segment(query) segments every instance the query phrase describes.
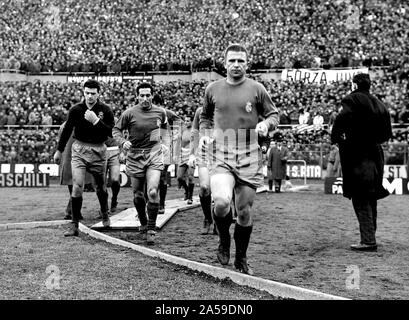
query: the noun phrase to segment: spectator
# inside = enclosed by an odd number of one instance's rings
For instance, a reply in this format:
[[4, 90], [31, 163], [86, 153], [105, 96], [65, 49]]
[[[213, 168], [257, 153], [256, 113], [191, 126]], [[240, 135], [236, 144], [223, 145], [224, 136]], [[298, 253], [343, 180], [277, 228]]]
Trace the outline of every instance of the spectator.
[[316, 111], [315, 115], [314, 116], [313, 121], [314, 129], [317, 130], [318, 130], [322, 128], [324, 123], [324, 119], [320, 111]]
[[7, 118], [6, 114], [2, 111], [0, 111], [0, 127], [4, 127], [7, 123]]
[[7, 125], [15, 125], [17, 120], [17, 119], [14, 112], [12, 111], [10, 111], [7, 117]]
[[338, 147], [336, 145], [332, 145], [328, 160], [327, 171], [326, 177], [341, 177], [342, 175], [340, 160], [339, 151]]
[[403, 106], [403, 108], [399, 114], [399, 122], [401, 123], [408, 124], [409, 122], [409, 111], [407, 107], [408, 106]]
[[273, 136], [274, 143], [272, 144], [268, 154], [267, 166], [269, 174], [268, 185], [269, 183], [269, 192], [272, 192], [273, 181], [274, 182], [275, 188], [275, 193], [281, 193], [281, 188], [282, 180], [286, 180], [287, 170], [287, 161], [290, 155], [288, 148], [283, 144], [283, 136], [281, 132], [277, 131]]
[[280, 111], [280, 125], [292, 124], [291, 123], [291, 119], [289, 115], [288, 116], [288, 111], [285, 109]]
[[50, 114], [50, 113], [47, 112], [42, 116], [41, 125], [44, 125], [49, 126], [53, 124], [53, 120]]
[[299, 111], [299, 124], [308, 124], [310, 117], [310, 113], [306, 110], [303, 108], [302, 107]]

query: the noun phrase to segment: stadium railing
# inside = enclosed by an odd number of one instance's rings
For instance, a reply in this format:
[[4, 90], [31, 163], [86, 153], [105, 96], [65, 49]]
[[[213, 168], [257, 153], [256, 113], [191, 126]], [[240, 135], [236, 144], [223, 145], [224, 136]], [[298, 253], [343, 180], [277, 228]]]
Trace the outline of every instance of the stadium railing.
[[0, 73], [13, 73], [26, 74], [26, 72], [18, 69], [0, 69]]

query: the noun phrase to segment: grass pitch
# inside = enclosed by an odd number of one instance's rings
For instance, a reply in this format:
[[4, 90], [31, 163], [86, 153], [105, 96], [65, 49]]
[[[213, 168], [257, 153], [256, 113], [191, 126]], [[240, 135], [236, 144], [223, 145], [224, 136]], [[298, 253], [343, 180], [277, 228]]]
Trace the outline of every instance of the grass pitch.
[[[331, 294], [357, 299], [409, 299], [409, 268], [407, 264], [409, 245], [406, 196], [390, 196], [378, 203], [378, 252], [363, 253], [350, 251], [349, 245], [359, 241], [358, 224], [350, 201], [338, 195], [326, 195], [316, 185], [312, 191], [296, 193], [263, 193], [258, 195], [252, 210], [254, 214], [254, 228], [248, 251], [248, 259], [257, 276]], [[98, 241], [83, 235], [74, 239], [64, 239], [62, 228], [41, 228], [32, 230], [0, 231], [0, 266], [1, 270], [0, 298], [5, 299], [275, 299], [270, 295], [229, 283], [224, 283], [134, 252]], [[199, 235], [203, 217], [200, 208], [177, 213], [158, 234], [155, 249], [193, 260], [219, 266], [215, 254], [217, 238], [211, 235], [203, 236]], [[58, 186], [41, 189], [10, 188], [1, 190], [0, 223], [62, 219], [68, 196], [66, 188]], [[98, 221], [94, 217], [98, 211], [97, 196], [93, 193], [84, 193], [83, 224], [90, 225]], [[46, 282], [53, 273], [53, 266], [57, 266], [61, 276], [60, 289], [47, 289]], [[142, 245], [143, 241], [133, 232], [116, 231], [108, 234]], [[132, 191], [124, 188], [120, 191], [119, 204], [124, 209], [132, 206]], [[182, 196], [182, 191], [172, 187], [169, 191], [169, 198]], [[233, 240], [231, 264], [234, 257], [234, 244]]]

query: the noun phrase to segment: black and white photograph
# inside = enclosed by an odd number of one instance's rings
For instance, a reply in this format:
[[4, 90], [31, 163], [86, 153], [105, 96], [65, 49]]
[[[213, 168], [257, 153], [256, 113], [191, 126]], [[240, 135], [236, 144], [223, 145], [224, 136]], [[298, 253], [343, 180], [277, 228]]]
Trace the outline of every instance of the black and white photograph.
[[225, 317], [259, 319], [281, 304], [303, 300], [385, 300], [409, 300], [409, 175], [409, 3], [405, 0], [219, 0], [65, 0], [0, 0], [0, 301], [131, 301], [146, 319]]

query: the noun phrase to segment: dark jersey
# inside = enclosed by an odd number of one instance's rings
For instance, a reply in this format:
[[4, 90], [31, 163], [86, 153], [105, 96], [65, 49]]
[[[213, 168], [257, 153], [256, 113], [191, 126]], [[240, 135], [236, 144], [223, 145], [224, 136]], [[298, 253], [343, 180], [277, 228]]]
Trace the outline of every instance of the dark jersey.
[[97, 144], [105, 142], [108, 137], [112, 137], [112, 129], [114, 125], [114, 116], [110, 107], [98, 100], [91, 110], [101, 119], [94, 125], [84, 118], [85, 113], [88, 108], [84, 100], [70, 108], [68, 115], [68, 118], [60, 137], [57, 149], [61, 152], [63, 152], [74, 128], [74, 139], [83, 142]]
[[[112, 130], [114, 138], [115, 138], [121, 147], [125, 141], [129, 140], [132, 144], [132, 148], [150, 149], [161, 142], [162, 130], [160, 129], [167, 129], [167, 121], [166, 112], [164, 108], [153, 105], [150, 109], [144, 110], [139, 104], [124, 111]], [[129, 136], [127, 140], [122, 136], [122, 130], [128, 130]]]
[[[118, 144], [116, 140], [112, 137], [107, 137], [109, 138], [105, 141], [105, 145], [108, 147], [114, 147], [118, 146]], [[117, 122], [118, 118], [114, 117], [115, 123]]]

